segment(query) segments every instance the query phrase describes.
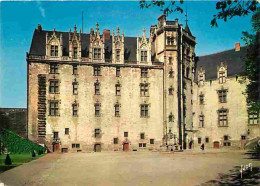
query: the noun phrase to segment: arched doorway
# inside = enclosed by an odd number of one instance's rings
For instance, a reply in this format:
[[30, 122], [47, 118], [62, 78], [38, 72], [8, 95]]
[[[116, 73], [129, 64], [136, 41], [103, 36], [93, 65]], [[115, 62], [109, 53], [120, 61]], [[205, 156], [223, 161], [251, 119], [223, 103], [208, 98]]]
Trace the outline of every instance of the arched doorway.
[[94, 147], [94, 151], [97, 152], [101, 152], [101, 144], [95, 144]]

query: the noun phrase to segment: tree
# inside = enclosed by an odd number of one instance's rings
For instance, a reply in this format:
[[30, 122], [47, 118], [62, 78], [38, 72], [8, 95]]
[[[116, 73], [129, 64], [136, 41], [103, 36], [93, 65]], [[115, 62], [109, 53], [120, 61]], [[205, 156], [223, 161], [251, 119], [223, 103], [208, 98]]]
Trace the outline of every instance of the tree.
[[245, 42], [247, 46], [247, 52], [246, 57], [244, 61], [245, 72], [242, 74], [245, 78], [249, 80], [246, 91], [248, 107], [250, 112], [256, 112], [256, 113], [260, 111], [260, 58], [260, 8], [257, 8], [257, 10], [252, 17], [252, 23], [253, 33], [243, 32], [243, 38], [242, 38]]
[[[226, 22], [228, 18], [230, 19], [237, 16], [244, 16], [248, 15], [253, 12], [255, 12], [257, 7], [258, 1], [256, 0], [247, 0], [249, 1], [241, 0], [219, 0], [216, 4], [216, 9], [219, 12], [215, 15], [213, 15], [213, 19], [211, 21], [211, 26], [218, 26], [217, 21], [218, 19], [222, 19]], [[160, 9], [166, 16], [174, 12], [178, 12], [183, 13], [183, 10], [182, 5], [184, 1], [185, 0], [176, 1], [178, 0], [172, 0], [168, 1], [162, 0], [151, 0], [153, 1], [140, 0], [139, 3], [141, 8], [160, 7]]]

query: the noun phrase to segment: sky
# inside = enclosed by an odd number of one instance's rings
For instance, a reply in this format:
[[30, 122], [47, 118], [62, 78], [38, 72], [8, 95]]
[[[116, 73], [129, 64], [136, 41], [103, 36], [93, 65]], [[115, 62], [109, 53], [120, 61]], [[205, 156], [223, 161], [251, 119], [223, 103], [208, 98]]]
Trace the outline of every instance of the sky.
[[[38, 24], [42, 25], [43, 30], [53, 30], [54, 27], [57, 31], [68, 31], [76, 25], [82, 29], [82, 10], [84, 13], [84, 18], [83, 27], [84, 33], [89, 33], [90, 28], [94, 28], [97, 21], [100, 26], [100, 30], [106, 29], [115, 30], [118, 26], [122, 30], [124, 30], [125, 36], [130, 36], [135, 37], [142, 34], [142, 29], [146, 28], [146, 34], [149, 35], [148, 32], [151, 25], [157, 24], [157, 18], [162, 14], [159, 8], [140, 9], [138, 1], [104, 1], [102, 2], [98, 1], [74, 2], [70, 1], [66, 2], [27, 1], [15, 2], [0, 2], [0, 107], [26, 108], [27, 102], [27, 77], [26, 52], [29, 52], [34, 29], [36, 29]], [[236, 42], [240, 42], [243, 46], [243, 42], [241, 39], [242, 31], [251, 31], [251, 16], [234, 18], [226, 22], [222, 21], [218, 21], [219, 26], [211, 29], [210, 22], [216, 12], [215, 7], [216, 2], [208, 1], [194, 1], [190, 2], [184, 1], [183, 8], [188, 10], [188, 24], [197, 41], [196, 50], [196, 55], [201, 56], [233, 48]], [[167, 20], [174, 20], [178, 18], [180, 23], [185, 25], [185, 14], [174, 13], [168, 16]]]

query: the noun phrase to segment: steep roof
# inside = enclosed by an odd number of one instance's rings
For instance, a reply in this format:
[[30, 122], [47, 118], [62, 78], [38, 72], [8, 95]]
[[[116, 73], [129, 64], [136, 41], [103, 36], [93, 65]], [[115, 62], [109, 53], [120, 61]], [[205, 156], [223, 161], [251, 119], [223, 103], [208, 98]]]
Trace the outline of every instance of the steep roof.
[[[36, 29], [35, 30], [33, 36], [30, 50], [29, 54], [34, 55], [40, 55], [44, 56], [46, 53], [46, 33], [47, 33], [52, 36], [53, 32], [54, 31], [46, 31], [44, 30], [40, 31]], [[125, 43], [124, 42], [125, 48], [125, 60], [128, 61], [136, 61], [136, 57], [137, 39], [136, 37], [124, 37]], [[82, 46], [81, 44], [82, 52], [82, 57], [88, 57], [89, 55], [89, 49], [90, 35], [88, 34], [82, 33], [81, 36]], [[69, 56], [69, 32], [61, 32], [55, 31], [55, 32], [58, 38], [62, 33], [63, 43], [63, 56]], [[110, 38], [105, 40], [105, 59], [107, 60], [111, 60], [112, 56], [112, 38], [110, 35]]]
[[221, 62], [222, 62], [227, 65], [227, 72], [228, 76], [232, 76], [237, 75], [244, 71], [243, 64], [243, 58], [245, 58], [246, 54], [247, 47], [241, 47], [239, 52], [234, 50], [236, 49], [232, 49], [212, 54], [203, 56], [199, 56], [199, 60], [197, 64], [197, 68], [196, 77], [197, 78], [198, 71], [202, 66], [205, 70], [206, 80], [209, 79], [213, 79], [217, 78], [217, 67], [220, 66]]

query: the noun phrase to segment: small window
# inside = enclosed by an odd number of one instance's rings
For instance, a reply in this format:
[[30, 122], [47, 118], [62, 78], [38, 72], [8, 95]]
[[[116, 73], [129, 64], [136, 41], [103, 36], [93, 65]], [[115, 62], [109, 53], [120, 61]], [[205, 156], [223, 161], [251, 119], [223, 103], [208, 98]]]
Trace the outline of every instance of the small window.
[[204, 103], [204, 95], [202, 94], [200, 95], [199, 96], [199, 101], [200, 105], [203, 105]]
[[118, 144], [118, 138], [114, 138], [114, 144]]
[[59, 80], [55, 79], [56, 80], [50, 80], [49, 89], [49, 93], [58, 93], [59, 91]]
[[228, 126], [227, 111], [227, 109], [220, 109], [222, 110], [218, 110], [218, 116], [219, 126]]
[[199, 118], [199, 127], [204, 127], [204, 115], [200, 115]]
[[50, 63], [50, 73], [53, 74], [57, 74], [58, 72], [58, 64], [54, 63]]
[[50, 101], [49, 106], [49, 115], [52, 116], [58, 116], [58, 112], [59, 108], [58, 105], [58, 101]]
[[94, 68], [94, 73], [93, 71], [94, 75], [95, 76], [101, 76], [101, 67], [99, 66], [94, 66], [93, 70]]
[[100, 103], [97, 103], [93, 106], [95, 106], [95, 116], [100, 116]]
[[116, 77], [120, 77], [120, 67], [116, 67]]
[[224, 141], [225, 141], [229, 140], [229, 136], [228, 135], [224, 135]]
[[80, 144], [72, 144], [72, 148], [80, 148]]
[[56, 45], [51, 45], [51, 56], [53, 57], [57, 57], [58, 55], [58, 46]]
[[120, 96], [121, 94], [121, 86], [118, 82], [115, 86], [115, 90], [116, 88], [115, 92], [116, 96]]
[[169, 64], [172, 64], [172, 57], [169, 57]]
[[60, 133], [56, 132], [53, 132], [53, 139], [58, 139], [59, 137], [58, 133], [59, 134]]
[[148, 85], [148, 83], [141, 83], [140, 86], [140, 95], [146, 97], [144, 96], [149, 96]]
[[170, 87], [169, 90], [169, 95], [173, 95], [174, 90], [173, 87]]
[[77, 82], [73, 82], [72, 87], [73, 85], [73, 95], [77, 95], [78, 93], [78, 83]]
[[201, 137], [199, 137], [198, 140], [198, 144], [201, 144]]
[[141, 148], [145, 148], [146, 147], [146, 143], [139, 143], [139, 147]]
[[248, 124], [253, 124], [251, 125], [255, 124], [258, 124], [259, 118], [259, 112], [249, 112], [248, 115]]
[[170, 70], [169, 73], [169, 77], [172, 78], [174, 77], [174, 73], [173, 70]]
[[246, 140], [246, 136], [244, 135], [242, 135], [241, 138], [241, 140]]
[[69, 135], [69, 128], [65, 128], [65, 135]]
[[96, 95], [100, 95], [100, 84], [101, 83], [97, 82], [94, 84], [95, 94]]
[[229, 142], [224, 142], [223, 145], [226, 146], [231, 146], [231, 143]]
[[148, 69], [146, 68], [141, 68], [141, 77], [143, 78], [147, 78], [148, 76]]
[[190, 68], [188, 66], [186, 69], [186, 77], [189, 78], [190, 70]]
[[174, 120], [174, 118], [172, 112], [169, 116], [169, 122], [173, 122]]
[[141, 62], [147, 62], [147, 51], [141, 51]]
[[124, 132], [124, 137], [128, 137], [128, 132]]
[[206, 137], [205, 140], [206, 143], [209, 143], [209, 137]]
[[78, 104], [74, 103], [72, 106], [72, 114], [74, 117], [78, 116]]
[[98, 137], [100, 137], [100, 129], [95, 129], [95, 135], [96, 139]]
[[154, 139], [150, 139], [150, 144], [154, 144]]
[[120, 113], [119, 106], [120, 108], [119, 104], [115, 104], [115, 116], [118, 117], [120, 116]]
[[73, 75], [77, 75], [78, 73], [78, 66], [77, 65], [73, 65]]
[[148, 109], [148, 105], [146, 104], [142, 104], [141, 107], [141, 117], [148, 117], [149, 116]]
[[223, 90], [219, 90], [218, 92], [219, 102], [222, 103], [226, 103], [227, 101], [226, 96], [227, 98], [227, 90], [221, 89]]
[[94, 59], [101, 59], [101, 48], [94, 48]]
[[145, 139], [145, 134], [143, 133], [140, 134], [140, 139]]

